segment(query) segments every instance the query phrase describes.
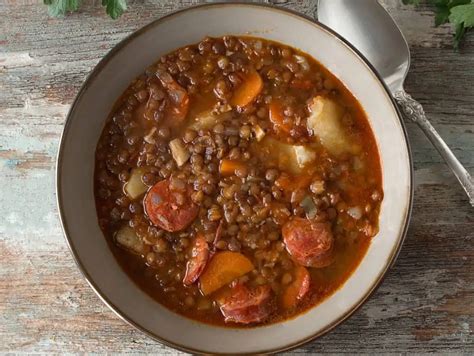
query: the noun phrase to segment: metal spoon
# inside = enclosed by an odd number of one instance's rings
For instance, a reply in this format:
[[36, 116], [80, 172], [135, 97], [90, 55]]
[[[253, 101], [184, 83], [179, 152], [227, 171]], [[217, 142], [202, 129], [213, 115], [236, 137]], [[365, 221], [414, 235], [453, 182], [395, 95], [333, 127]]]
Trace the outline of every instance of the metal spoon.
[[377, 70], [389, 88], [405, 116], [411, 120], [416, 122], [444, 159], [453, 172], [468, 195], [470, 203], [474, 207], [474, 182], [472, 177], [455, 156], [428, 120], [425, 115], [422, 105], [405, 92], [403, 85], [410, 66], [410, 53], [406, 40], [398, 27], [386, 10], [375, 0], [318, 0], [318, 20], [340, 34], [356, 47], [369, 61]]

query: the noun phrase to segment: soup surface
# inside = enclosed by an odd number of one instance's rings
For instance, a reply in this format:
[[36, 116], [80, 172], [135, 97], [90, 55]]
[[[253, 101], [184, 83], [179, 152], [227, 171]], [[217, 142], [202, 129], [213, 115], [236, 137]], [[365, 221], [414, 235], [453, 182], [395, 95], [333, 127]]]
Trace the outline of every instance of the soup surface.
[[344, 283], [362, 259], [373, 236], [377, 233], [379, 209], [383, 194], [379, 158], [375, 141], [365, 114], [356, 100], [340, 82], [310, 56], [290, 47], [258, 38], [226, 36], [222, 38], [205, 38], [200, 43], [182, 48], [162, 57], [131, 84], [119, 100], [107, 121], [96, 150], [95, 191], [99, 223], [118, 261], [131, 278], [148, 294], [171, 310], [194, 319], [213, 324], [239, 326], [276, 322], [296, 315], [319, 303]]

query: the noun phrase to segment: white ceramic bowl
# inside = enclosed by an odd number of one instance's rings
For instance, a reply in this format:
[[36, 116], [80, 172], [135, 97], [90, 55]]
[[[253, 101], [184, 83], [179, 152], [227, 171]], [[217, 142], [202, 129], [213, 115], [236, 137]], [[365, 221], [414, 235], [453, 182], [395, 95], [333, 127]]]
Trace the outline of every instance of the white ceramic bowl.
[[[363, 303], [379, 284], [398, 253], [408, 224], [412, 198], [412, 171], [410, 154], [404, 127], [391, 95], [371, 66], [350, 45], [322, 25], [287, 10], [252, 4], [215, 4], [191, 8], [168, 15], [139, 30], [118, 44], [94, 69], [82, 87], [69, 112], [62, 137], [57, 166], [57, 199], [64, 231], [77, 264], [93, 289], [118, 316], [159, 341], [185, 351], [209, 353], [259, 353], [279, 351], [295, 347], [327, 332], [349, 316]], [[105, 121], [115, 101], [134, 78], [162, 55], [179, 47], [197, 42], [206, 36], [222, 36], [227, 34], [253, 35], [277, 41], [300, 49], [317, 59], [347, 86], [365, 109], [376, 138], [382, 163], [384, 196], [380, 216], [380, 231], [371, 244], [366, 255], [357, 269], [344, 285], [322, 303], [300, 316], [280, 323], [248, 329], [223, 328], [199, 323], [175, 314], [159, 304], [139, 289], [122, 270], [114, 258], [98, 225], [93, 190], [94, 152]]]

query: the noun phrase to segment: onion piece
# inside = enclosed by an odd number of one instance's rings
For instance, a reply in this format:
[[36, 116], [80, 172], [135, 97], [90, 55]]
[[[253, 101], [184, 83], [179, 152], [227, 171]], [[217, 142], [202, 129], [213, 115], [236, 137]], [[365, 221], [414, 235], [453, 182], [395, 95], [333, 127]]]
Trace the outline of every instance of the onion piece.
[[305, 71], [309, 71], [310, 70], [310, 66], [306, 58], [300, 55], [295, 55], [293, 56], [298, 64], [300, 64], [301, 68]]
[[258, 53], [261, 52], [263, 44], [262, 45], [262, 41], [258, 40], [256, 40], [253, 45], [254, 48]]
[[259, 125], [255, 125], [253, 128], [253, 130], [255, 134], [256, 139], [259, 143], [265, 136], [265, 132]]
[[182, 142], [181, 139], [177, 138], [171, 141], [170, 141], [169, 145], [173, 158], [176, 162], [178, 166], [179, 167], [180, 167], [185, 163], [186, 163], [190, 156], [190, 154], [185, 147]]
[[353, 218], [353, 219], [358, 220], [362, 217], [362, 210], [360, 206], [354, 206], [356, 207], [351, 207], [348, 209], [347, 210], [347, 214]]
[[316, 195], [321, 194], [325, 191], [325, 182], [322, 180], [316, 180], [311, 183], [310, 188], [311, 192]]
[[353, 169], [358, 172], [363, 171], [365, 168], [365, 164], [363, 160], [360, 157], [356, 156], [355, 156], [353, 160]]
[[144, 136], [144, 141], [150, 144], [155, 144], [156, 142], [155, 138], [153, 137], [158, 128], [155, 127], [154, 126], [146, 136]]
[[307, 219], [313, 219], [316, 215], [318, 210], [313, 200], [310, 195], [306, 195], [302, 200], [300, 203], [300, 205], [303, 209], [305, 211]]

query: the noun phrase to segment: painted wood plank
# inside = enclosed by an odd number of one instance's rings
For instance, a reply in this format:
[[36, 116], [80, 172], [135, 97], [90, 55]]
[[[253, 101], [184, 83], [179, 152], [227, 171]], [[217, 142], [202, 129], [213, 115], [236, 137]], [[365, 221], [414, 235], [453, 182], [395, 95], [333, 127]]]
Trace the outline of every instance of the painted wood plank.
[[[57, 146], [67, 110], [87, 74], [106, 52], [131, 32], [167, 12], [197, 3], [197, 1], [130, 1], [127, 13], [118, 21], [109, 20], [97, 2], [87, 1], [79, 13], [60, 19], [49, 18], [41, 1], [0, 1], [0, 138], [0, 183], [2, 187], [0, 213], [0, 352], [89, 352], [178, 354], [177, 352], [147, 338], [120, 320], [100, 302], [79, 273], [67, 249], [59, 224], [54, 195], [54, 168]], [[416, 126], [408, 122], [407, 127], [413, 151], [415, 171], [415, 203], [411, 227], [397, 263], [373, 297], [348, 321], [326, 336], [290, 353], [416, 353], [439, 352], [474, 353], [474, 293], [474, 215], [461, 189], [434, 149]], [[452, 29], [447, 25], [434, 29], [431, 7], [423, 6], [415, 10], [396, 0], [382, 0], [384, 5], [398, 22], [412, 49], [412, 68], [407, 81], [407, 91], [420, 100], [432, 122], [467, 167], [474, 168], [474, 119], [472, 113], [474, 102], [474, 34], [470, 35], [459, 53], [452, 50]], [[282, 5], [314, 17], [315, 1], [294, 0]]]

